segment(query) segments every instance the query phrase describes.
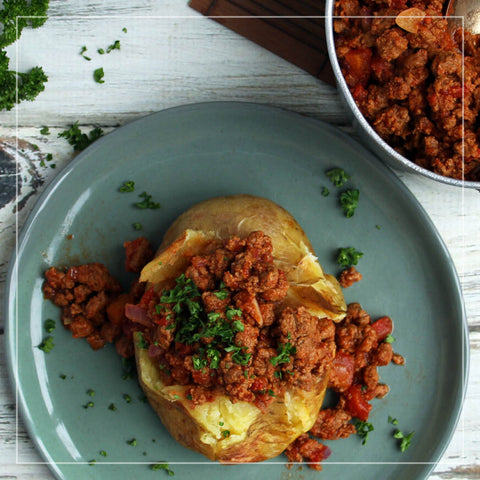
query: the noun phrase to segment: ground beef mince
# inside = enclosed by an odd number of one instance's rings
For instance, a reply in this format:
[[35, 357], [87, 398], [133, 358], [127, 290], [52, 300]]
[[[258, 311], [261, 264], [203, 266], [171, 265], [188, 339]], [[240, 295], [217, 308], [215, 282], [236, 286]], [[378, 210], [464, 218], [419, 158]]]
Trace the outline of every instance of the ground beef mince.
[[194, 404], [200, 404], [213, 399], [216, 394], [226, 394], [234, 401], [248, 401], [264, 409], [290, 386], [297, 386], [308, 391], [330, 369], [335, 353], [335, 326], [328, 318], [319, 319], [303, 308], [281, 307], [289, 286], [285, 273], [274, 265], [272, 254], [273, 249], [270, 237], [257, 230], [243, 240], [235, 236], [223, 242], [212, 242], [203, 255], [192, 256], [186, 269], [172, 284], [157, 290], [152, 285], [145, 293], [138, 304], [127, 306], [127, 317], [145, 326], [143, 334], [151, 358], [155, 359], [167, 384], [189, 385], [189, 397]]
[[[398, 152], [423, 167], [444, 176], [475, 181], [480, 181], [480, 36], [473, 35], [459, 28], [454, 31], [448, 27], [444, 14], [446, 1], [442, 0], [336, 0], [335, 15], [334, 25], [337, 55], [347, 84], [360, 110], [379, 135]], [[426, 16], [399, 21], [397, 16], [419, 15], [418, 10]], [[417, 12], [409, 14], [409, 8], [414, 8]]]
[[[42, 287], [44, 298], [48, 299], [61, 308], [61, 320], [63, 324], [72, 334], [74, 338], [85, 338], [94, 350], [104, 347], [106, 343], [115, 343], [117, 352], [124, 357], [130, 357], [134, 355], [133, 338], [133, 331], [139, 327], [125, 317], [125, 305], [136, 301], [143, 295], [144, 285], [134, 281], [129, 292], [124, 294], [119, 283], [109, 272], [105, 265], [98, 263], [92, 263], [69, 267], [65, 271], [52, 266], [44, 273], [45, 279]], [[146, 239], [142, 238], [125, 243], [127, 271], [138, 271], [151, 257], [153, 250]]]

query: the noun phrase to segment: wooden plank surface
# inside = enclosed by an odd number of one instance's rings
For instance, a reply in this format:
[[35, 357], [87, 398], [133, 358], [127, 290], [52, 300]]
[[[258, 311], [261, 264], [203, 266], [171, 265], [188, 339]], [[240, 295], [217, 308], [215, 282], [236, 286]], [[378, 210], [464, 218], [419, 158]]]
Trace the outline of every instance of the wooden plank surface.
[[[201, 101], [222, 100], [253, 101], [290, 109], [340, 126], [347, 131], [351, 131], [346, 113], [333, 87], [214, 21], [205, 18], [188, 6], [185, 0], [165, 0], [161, 2], [132, 2], [125, 0], [56, 0], [51, 2], [50, 20], [37, 31], [25, 31], [17, 45], [9, 46], [9, 53], [22, 70], [39, 64], [44, 66], [49, 76], [47, 88], [34, 102], [22, 104], [12, 112], [0, 112], [0, 216], [0, 305], [4, 304], [4, 287], [8, 260], [14, 249], [17, 234], [40, 193], [63, 167], [74, 160], [74, 150], [57, 134], [77, 120], [85, 131], [99, 125], [107, 132], [140, 116], [172, 106]], [[463, 415], [452, 442], [429, 480], [469, 480], [480, 477], [480, 275], [480, 193], [474, 190], [462, 190], [431, 182], [409, 174], [399, 173], [400, 177], [424, 206], [445, 242], [456, 265], [464, 293], [470, 331], [471, 365], [468, 390]], [[6, 375], [4, 342], [0, 341], [0, 478], [37, 479], [43, 480], [54, 478], [44, 465], [15, 465], [15, 454], [17, 446], [21, 457], [36, 462], [40, 459], [21, 423], [16, 434], [15, 398]], [[10, 189], [17, 165], [11, 161], [16, 155], [22, 178], [22, 188], [17, 199]], [[106, 56], [94, 55], [96, 48], [107, 46], [116, 39], [121, 40], [121, 49]], [[104, 66], [106, 83], [100, 85], [93, 82], [92, 71], [99, 66]], [[92, 55], [92, 61], [86, 61], [78, 53], [84, 44]], [[50, 135], [40, 135], [40, 127], [50, 126]], [[48, 152], [54, 156], [51, 163], [41, 164]], [[3, 337], [3, 308], [0, 312], [0, 337]], [[15, 153], [16, 137], [20, 140], [19, 151]]]

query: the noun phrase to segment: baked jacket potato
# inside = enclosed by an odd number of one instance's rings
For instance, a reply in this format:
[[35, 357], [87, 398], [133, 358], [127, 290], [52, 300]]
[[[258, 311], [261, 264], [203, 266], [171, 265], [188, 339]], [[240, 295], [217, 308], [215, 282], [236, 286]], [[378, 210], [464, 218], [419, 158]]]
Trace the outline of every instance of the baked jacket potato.
[[[139, 281], [147, 283], [146, 292], [153, 288], [161, 299], [162, 292], [171, 291], [174, 281], [183, 275], [194, 258], [200, 258], [207, 251], [212, 251], [212, 245], [233, 238], [245, 239], [259, 230], [271, 240], [273, 263], [287, 281], [286, 294], [274, 303], [276, 316], [288, 312], [300, 322], [303, 317], [315, 325], [323, 322], [325, 337], [314, 340], [322, 349], [322, 365], [317, 365], [309, 374], [300, 358], [305, 337], [297, 337], [295, 345], [280, 362], [266, 362], [268, 368], [275, 370], [276, 392], [263, 403], [257, 400], [267, 396], [264, 391], [250, 399], [231, 395], [219, 386], [221, 380], [216, 379], [205, 402], [192, 402], [192, 386], [184, 382], [176, 382], [169, 377], [150, 350], [159, 348], [149, 335], [138, 331], [135, 335], [135, 353], [140, 383], [151, 405], [173, 437], [181, 444], [203, 454], [210, 459], [225, 463], [256, 462], [277, 456], [301, 434], [310, 430], [320, 410], [327, 385], [330, 366], [335, 354], [333, 321], [340, 321], [345, 316], [346, 307], [341, 290], [335, 278], [324, 273], [303, 230], [289, 213], [272, 201], [250, 195], [236, 195], [210, 199], [194, 206], [177, 218], [166, 233], [154, 259], [143, 268]], [[280, 337], [282, 327], [274, 324], [268, 327], [260, 325], [247, 327], [259, 332], [275, 332]], [[254, 378], [251, 355], [241, 364], [246, 377]], [[169, 329], [174, 333], [175, 323], [160, 327], [166, 335]], [[283, 332], [283, 347], [289, 344], [290, 333]], [[300, 381], [293, 381], [294, 377], [310, 379], [304, 384]], [[163, 320], [173, 315], [171, 309], [166, 317], [163, 311]], [[212, 375], [217, 374], [216, 370], [208, 368]], [[315, 356], [315, 352], [311, 351], [306, 356]], [[236, 319], [243, 319], [240, 311]], [[294, 366], [299, 370], [293, 375]], [[200, 344], [207, 349], [208, 343]]]

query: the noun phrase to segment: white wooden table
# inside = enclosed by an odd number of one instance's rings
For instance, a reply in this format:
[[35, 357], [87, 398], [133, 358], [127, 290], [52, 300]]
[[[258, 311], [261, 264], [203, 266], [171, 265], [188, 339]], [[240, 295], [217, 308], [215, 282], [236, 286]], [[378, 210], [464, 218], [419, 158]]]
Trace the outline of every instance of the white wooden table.
[[[72, 147], [56, 135], [78, 120], [81, 128], [88, 131], [99, 125], [105, 132], [146, 114], [182, 104], [218, 100], [251, 101], [283, 107], [348, 128], [347, 116], [334, 89], [211, 20], [202, 17], [188, 7], [185, 0], [171, 0], [132, 2], [128, 0], [50, 0], [49, 21], [37, 30], [26, 29], [18, 42], [8, 48], [12, 68], [17, 61], [20, 72], [41, 64], [49, 77], [46, 89], [35, 101], [23, 103], [10, 112], [0, 112], [0, 145], [6, 154], [15, 155], [15, 139], [18, 135], [18, 158], [22, 183], [18, 197], [10, 190], [16, 166], [4, 156], [0, 161], [0, 302], [4, 302], [4, 286], [8, 261], [14, 249], [17, 234], [39, 194], [62, 167], [75, 159]], [[480, 193], [431, 182], [409, 174], [399, 173], [400, 177], [425, 208], [445, 241], [455, 262], [463, 288], [468, 317], [471, 355], [469, 383], [463, 413], [452, 442], [431, 476], [431, 480], [470, 480], [480, 476]], [[6, 374], [4, 348], [2, 341], [0, 360], [0, 479], [52, 479], [49, 470], [41, 461], [20, 420], [17, 429], [15, 399]], [[121, 48], [100, 56], [96, 50], [107, 46], [120, 39]], [[93, 70], [104, 67], [105, 84], [94, 83]], [[78, 52], [86, 45], [91, 61], [85, 60]], [[40, 128], [49, 126], [50, 135], [41, 135]], [[4, 321], [2, 309], [0, 321], [2, 338]], [[48, 153], [52, 154], [53, 160], [42, 163]], [[16, 463], [16, 450], [23, 463]]]

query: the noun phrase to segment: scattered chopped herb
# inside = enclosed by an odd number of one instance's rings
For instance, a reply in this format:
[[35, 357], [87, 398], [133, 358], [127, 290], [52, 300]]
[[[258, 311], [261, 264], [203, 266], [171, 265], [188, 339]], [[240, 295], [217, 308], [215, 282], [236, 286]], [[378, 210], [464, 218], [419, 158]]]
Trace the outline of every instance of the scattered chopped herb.
[[99, 453], [101, 456], [106, 457], [107, 457], [107, 452], [105, 450], [101, 450]]
[[137, 346], [142, 349], [147, 349], [148, 347], [147, 343], [142, 333], [139, 333], [137, 337], [138, 338], [137, 342]]
[[40, 130], [40, 134], [44, 135], [48, 135], [50, 134], [49, 127], [47, 126], [45, 126]]
[[346, 190], [340, 194], [340, 203], [343, 210], [347, 218], [351, 218], [354, 214], [355, 210], [358, 206], [359, 192], [358, 188], [353, 190]]
[[140, 395], [142, 396], [139, 396], [139, 400], [143, 403], [147, 403], [148, 402], [148, 398], [144, 395]]
[[180, 395], [176, 394], [174, 394], [173, 397], [175, 400], [179, 400], [181, 399]]
[[77, 121], [67, 130], [60, 132], [58, 136], [66, 139], [70, 145], [72, 145], [75, 151], [79, 151], [83, 150], [103, 135], [103, 131], [101, 128], [97, 127], [91, 130], [88, 135], [81, 132]]
[[137, 222], [136, 222], [134, 223], [133, 224], [133, 229], [137, 231], [142, 230], [142, 228], [143, 228], [141, 223]]
[[85, 55], [86, 50], [87, 52], [87, 48], [86, 46], [82, 46], [81, 50], [80, 51], [80, 55], [85, 59], [88, 61], [91, 61], [91, 57]]
[[325, 197], [329, 196], [330, 192], [328, 188], [327, 187], [323, 187], [321, 191], [321, 195]]
[[216, 296], [216, 297], [222, 300], [227, 299], [229, 295], [229, 291], [225, 289], [222, 289], [212, 293]]
[[136, 438], [132, 438], [132, 439], [127, 441], [126, 443], [132, 446], [137, 446], [137, 442]]
[[398, 424], [398, 420], [397, 419], [390, 416], [388, 416], [388, 423], [390, 423], [394, 425], [397, 425]]
[[90, 401], [83, 405], [84, 410], [85, 409], [92, 408], [94, 407], [94, 402], [92, 401]]
[[50, 164], [50, 168], [55, 169], [56, 168], [56, 164]]
[[132, 398], [129, 396], [131, 395], [125, 394], [124, 393], [123, 398], [126, 402], [126, 403], [130, 403], [132, 402]]
[[105, 54], [105, 50], [103, 48], [99, 48], [98, 50], [97, 48], [97, 52], [101, 55]]
[[92, 389], [88, 389], [86, 393], [88, 393], [86, 394], [92, 397], [95, 396], [95, 391]]
[[115, 40], [114, 43], [113, 43], [107, 47], [106, 52], [107, 54], [114, 50], [120, 50], [120, 42], [119, 40]]
[[222, 430], [222, 435], [224, 438], [228, 438], [230, 435], [230, 431], [228, 430], [224, 430], [223, 432]]
[[384, 341], [387, 343], [394, 343], [392, 342], [396, 341], [395, 337], [394, 337], [390, 334], [388, 334], [385, 339]]
[[381, 226], [380, 225], [376, 225], [376, 229], [380, 230], [381, 228]]
[[133, 192], [135, 189], [135, 182], [131, 180], [127, 180], [129, 181], [125, 181], [119, 189], [120, 192], [125, 193]]
[[343, 185], [350, 177], [343, 169], [339, 168], [332, 168], [326, 172], [326, 174], [329, 178], [335, 187], [339, 187]]
[[274, 376], [279, 379], [282, 379], [283, 377], [283, 372], [279, 370], [278, 370], [274, 372]]
[[55, 325], [56, 327], [55, 321], [52, 319], [47, 319], [44, 324], [44, 326], [45, 330], [49, 333], [52, 333], [55, 329]]
[[53, 157], [52, 153], [47, 153], [45, 158], [46, 158], [47, 161], [51, 161], [53, 158]]
[[363, 438], [362, 445], [364, 445], [368, 442], [369, 433], [373, 431], [374, 429], [373, 425], [371, 423], [359, 420], [357, 420], [355, 424], [356, 430], [358, 435], [362, 438]]
[[274, 392], [273, 390], [269, 389], [268, 391], [268, 395], [273, 397], [277, 397], [277, 396]]
[[223, 420], [222, 422], [221, 420], [219, 423], [219, 426], [223, 426], [224, 424]]
[[277, 351], [278, 355], [269, 359], [272, 365], [276, 366], [282, 363], [290, 363], [290, 355], [294, 355], [297, 349], [288, 342], [287, 343], [278, 345]]
[[67, 378], [68, 377], [64, 374], [60, 374], [59, 377], [63, 380]]
[[148, 194], [146, 193], [148, 192], [143, 192], [138, 196], [144, 199], [143, 200], [134, 204], [137, 208], [144, 209], [156, 209], [160, 208], [160, 204], [156, 202], [152, 201], [152, 196]]
[[400, 449], [402, 453], [406, 451], [409, 447], [411, 445], [411, 441], [413, 436], [415, 432], [413, 431], [409, 433], [409, 434], [405, 436], [400, 430], [396, 430], [394, 434], [393, 435], [394, 438], [401, 440], [400, 445]]
[[[236, 309], [229, 307], [228, 306], [225, 312], [226, 318], [229, 320], [234, 320], [232, 319], [236, 316], [241, 317], [242, 313], [241, 309]], [[237, 325], [240, 324], [243, 326], [237, 331], [243, 331], [244, 329], [243, 323], [242, 325], [240, 321], [239, 323], [238, 321]]]
[[53, 349], [55, 345], [53, 341], [53, 337], [52, 336], [48, 336], [44, 338], [38, 348], [46, 353], [50, 353], [52, 349]]
[[169, 464], [167, 463], [155, 463], [157, 464], [152, 464], [150, 465], [150, 469], [155, 471], [164, 470], [167, 472], [169, 476], [173, 476], [174, 475], [174, 471], [169, 468]]
[[91, 467], [92, 466], [96, 464], [96, 460], [95, 459], [91, 459], [88, 463]]
[[123, 30], [122, 31], [125, 33], [127, 33], [127, 28], [125, 27], [121, 29]]
[[349, 247], [347, 248], [339, 248], [337, 256], [337, 263], [341, 266], [346, 268], [353, 265], [357, 265], [359, 259], [363, 256], [362, 252], [358, 251], [353, 247]]
[[186, 397], [187, 399], [191, 401], [192, 399], [193, 401], [193, 398], [191, 394], [188, 394]]
[[94, 81], [100, 84], [101, 84], [105, 83], [104, 78], [104, 71], [103, 67], [98, 67], [100, 68], [95, 69], [93, 73]]
[[108, 408], [108, 409], [112, 411], [116, 411], [117, 409], [117, 408], [114, 403], [111, 403]]

